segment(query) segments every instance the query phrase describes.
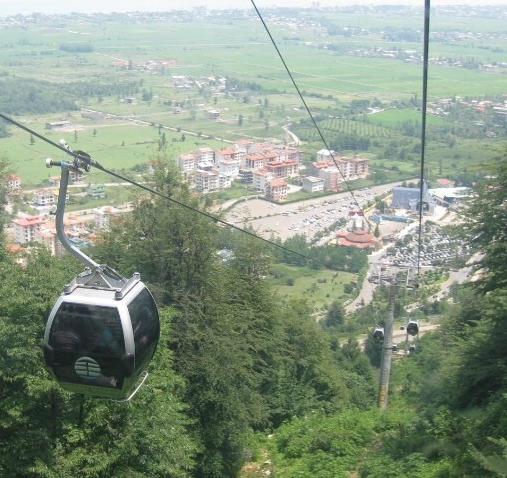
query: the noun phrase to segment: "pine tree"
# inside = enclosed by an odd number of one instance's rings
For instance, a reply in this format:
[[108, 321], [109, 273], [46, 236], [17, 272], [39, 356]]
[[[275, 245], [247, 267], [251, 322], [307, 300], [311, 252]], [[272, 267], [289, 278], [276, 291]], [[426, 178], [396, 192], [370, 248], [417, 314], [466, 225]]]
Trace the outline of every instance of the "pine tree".
[[505, 149], [493, 165], [488, 165], [491, 174], [478, 185], [474, 194], [469, 201], [467, 209], [465, 209], [466, 221], [465, 227], [459, 229], [465, 232], [464, 240], [469, 241], [474, 249], [482, 248], [485, 253], [477, 265], [482, 269], [481, 278], [476, 284], [485, 292], [497, 289], [507, 288], [507, 270], [504, 266], [507, 260], [507, 210], [504, 205], [507, 200], [507, 149]]

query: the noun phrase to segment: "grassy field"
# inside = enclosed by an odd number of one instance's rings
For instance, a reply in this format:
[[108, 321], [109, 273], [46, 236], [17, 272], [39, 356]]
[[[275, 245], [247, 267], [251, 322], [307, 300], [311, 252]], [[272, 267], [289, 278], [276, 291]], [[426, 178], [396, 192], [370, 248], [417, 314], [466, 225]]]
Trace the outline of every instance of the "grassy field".
[[[321, 270], [317, 272], [312, 269], [291, 267], [286, 265], [278, 264], [275, 271], [277, 278], [272, 280], [274, 288], [279, 296], [288, 300], [293, 299], [306, 299], [315, 312], [327, 309], [334, 300], [343, 300], [349, 297], [344, 291], [344, 286], [357, 279], [357, 275], [344, 272], [338, 272], [330, 270]], [[294, 285], [287, 285], [289, 280]]]

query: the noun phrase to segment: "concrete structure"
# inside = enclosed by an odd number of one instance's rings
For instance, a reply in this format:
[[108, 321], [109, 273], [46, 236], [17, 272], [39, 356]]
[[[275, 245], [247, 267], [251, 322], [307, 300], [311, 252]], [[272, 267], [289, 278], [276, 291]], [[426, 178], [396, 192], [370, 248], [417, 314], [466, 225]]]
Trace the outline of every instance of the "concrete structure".
[[273, 173], [265, 169], [259, 169], [254, 171], [253, 172], [253, 185], [254, 189], [263, 193], [264, 195], [266, 192], [268, 183], [274, 178]]
[[[421, 190], [419, 187], [413, 188], [399, 186], [392, 189], [393, 195], [391, 201], [391, 207], [398, 209], [405, 209], [412, 213], [415, 213], [419, 211], [419, 203], [421, 199]], [[435, 202], [429, 194], [427, 185], [424, 181], [422, 188], [422, 192], [423, 212], [432, 213], [436, 204]]]
[[93, 209], [95, 229], [100, 231], [109, 230], [112, 218], [117, 217], [121, 212], [116, 208], [108, 206], [103, 206], [105, 207], [97, 208]]
[[320, 192], [324, 190], [324, 181], [322, 178], [318, 178], [313, 176], [302, 177], [302, 189], [307, 192], [312, 193]]
[[253, 182], [253, 170], [251, 169], [240, 169], [239, 172], [239, 178], [242, 184], [252, 184]]
[[36, 232], [36, 241], [42, 244], [50, 251], [51, 255], [59, 257], [63, 255], [65, 251], [62, 244], [58, 239], [56, 229], [43, 228]]
[[219, 159], [217, 162], [218, 170], [222, 175], [227, 176], [232, 180], [238, 178], [239, 178], [240, 160], [238, 159]]
[[56, 204], [58, 199], [58, 195], [56, 191], [47, 189], [41, 189], [34, 191], [34, 204], [38, 206], [50, 206]]
[[338, 191], [343, 180], [342, 176], [340, 172], [337, 168], [333, 167], [326, 167], [328, 168], [320, 169], [318, 177], [322, 179], [324, 183], [324, 190]]
[[325, 189], [332, 190], [339, 190], [341, 184], [345, 181], [351, 181], [366, 177], [369, 173], [369, 159], [358, 156], [350, 157], [345, 157], [331, 156], [332, 151], [324, 150], [320, 150], [317, 154], [317, 160], [308, 165], [307, 171], [308, 175], [322, 178], [324, 181]]
[[272, 180], [268, 182], [266, 190], [266, 198], [275, 201], [282, 201], [286, 199], [287, 195], [288, 186], [286, 182], [283, 178], [272, 179]]
[[333, 159], [338, 157], [338, 153], [333, 150], [322, 149], [317, 152], [317, 162], [325, 161], [326, 162], [330, 160], [332, 161]]
[[[266, 143], [255, 143], [251, 140], [243, 139], [236, 141], [233, 145], [215, 150], [205, 147], [177, 156], [176, 162], [184, 177], [188, 178], [198, 175], [193, 180], [195, 187], [202, 192], [218, 190], [211, 187], [214, 180], [212, 172], [218, 173], [217, 185], [221, 189], [230, 187], [233, 180], [239, 179], [244, 184], [254, 184], [255, 171], [262, 170], [257, 176], [259, 178], [264, 175], [264, 169], [271, 173], [267, 180], [278, 178], [298, 177], [302, 158], [302, 154], [300, 150], [283, 146], [276, 146]], [[267, 183], [264, 179], [256, 181], [254, 188], [265, 192]], [[202, 171], [208, 173], [203, 175]]]
[[21, 181], [20, 177], [14, 174], [11, 174], [9, 177], [8, 182], [8, 186], [9, 190], [17, 190], [21, 188]]
[[70, 127], [72, 122], [68, 121], [56, 121], [54, 122], [49, 122], [45, 124], [46, 129], [51, 130], [55, 130]]
[[444, 187], [442, 188], [430, 189], [429, 194], [436, 203], [440, 205], [445, 207], [449, 207], [457, 204], [467, 197], [470, 192], [470, 188], [464, 187], [450, 188], [452, 187]]
[[213, 120], [217, 120], [218, 119], [220, 115], [220, 111], [215, 109], [213, 109], [208, 111], [209, 118]]
[[238, 169], [242, 159], [246, 154], [246, 150], [233, 146], [229, 146], [231, 147], [221, 148], [215, 151], [215, 164], [219, 164], [217, 163], [221, 160], [238, 161]]
[[39, 229], [40, 231], [43, 221], [42, 217], [38, 216], [29, 216], [13, 220], [14, 230], [14, 241], [19, 244], [24, 244], [29, 242], [36, 241], [36, 234]]
[[208, 161], [214, 164], [215, 154], [212, 148], [208, 147], [202, 147], [193, 151], [193, 153], [196, 157], [198, 161]]
[[215, 170], [199, 170], [194, 173], [193, 178], [194, 184], [197, 190], [204, 193], [214, 192], [219, 190], [219, 184], [220, 186], [219, 177], [219, 172]]
[[264, 168], [271, 172], [275, 178], [285, 178], [294, 177], [298, 176], [298, 164], [294, 161], [288, 160], [286, 161], [271, 161], [265, 163]]
[[93, 198], [94, 199], [104, 198], [106, 197], [105, 186], [102, 184], [90, 184], [87, 189], [87, 194], [88, 196]]
[[195, 171], [197, 166], [197, 156], [193, 153], [187, 153], [181, 154], [177, 157], [177, 164], [183, 175], [186, 177]]
[[253, 170], [263, 168], [265, 164], [268, 160], [266, 156], [262, 153], [258, 152], [253, 152], [255, 153], [250, 153], [245, 156], [242, 162], [242, 169], [249, 169]]

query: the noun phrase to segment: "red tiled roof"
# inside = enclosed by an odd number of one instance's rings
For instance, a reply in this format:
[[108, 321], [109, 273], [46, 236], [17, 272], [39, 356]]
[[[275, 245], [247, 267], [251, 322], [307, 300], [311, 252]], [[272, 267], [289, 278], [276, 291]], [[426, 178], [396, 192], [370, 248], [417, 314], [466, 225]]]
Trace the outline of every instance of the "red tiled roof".
[[43, 223], [43, 219], [41, 217], [37, 216], [28, 216], [26, 217], [14, 220], [14, 224], [15, 223], [21, 226], [26, 227], [34, 225], [42, 224]]
[[342, 230], [337, 232], [337, 240], [340, 245], [344, 245], [365, 248], [372, 247], [376, 247], [378, 243], [378, 239], [372, 234], [367, 231], [360, 229], [350, 232]]
[[450, 180], [443, 178], [441, 179], [437, 179], [437, 183], [441, 185], [450, 185], [454, 184], [454, 182]]
[[286, 181], [282, 178], [276, 178], [278, 179], [274, 179], [270, 182], [270, 186], [273, 187], [280, 187], [285, 186], [287, 185]]

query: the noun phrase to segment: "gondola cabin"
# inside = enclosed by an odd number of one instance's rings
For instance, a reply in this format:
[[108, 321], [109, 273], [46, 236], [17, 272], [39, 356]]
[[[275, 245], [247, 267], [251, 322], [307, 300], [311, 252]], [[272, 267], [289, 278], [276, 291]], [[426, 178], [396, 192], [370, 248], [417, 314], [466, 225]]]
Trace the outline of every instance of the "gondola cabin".
[[409, 319], [408, 323], [406, 327], [407, 334], [413, 336], [417, 335], [419, 332], [419, 325], [417, 320]]
[[373, 338], [376, 340], [380, 341], [384, 339], [384, 328], [382, 327], [376, 327], [374, 330], [373, 334]]
[[46, 327], [44, 341], [44, 350], [45, 362], [56, 379], [65, 390], [93, 396], [119, 400], [128, 400], [134, 395], [147, 376], [146, 369], [156, 349], [160, 332], [158, 312], [155, 302], [150, 292], [140, 279], [137, 273], [129, 280], [118, 277], [110, 277], [95, 271], [84, 275], [84, 279], [76, 278], [73, 284], [66, 287], [51, 311]]

